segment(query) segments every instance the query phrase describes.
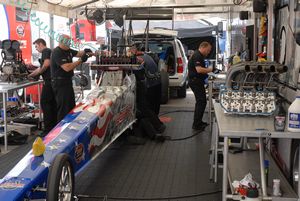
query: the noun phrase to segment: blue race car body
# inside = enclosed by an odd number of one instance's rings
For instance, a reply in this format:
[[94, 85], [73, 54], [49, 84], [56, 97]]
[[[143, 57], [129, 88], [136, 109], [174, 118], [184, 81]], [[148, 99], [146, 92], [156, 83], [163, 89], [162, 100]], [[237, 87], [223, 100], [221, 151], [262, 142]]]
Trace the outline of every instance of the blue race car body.
[[69, 154], [74, 172], [77, 174], [94, 158], [98, 155], [125, 130], [135, 122], [135, 80], [134, 76], [126, 76], [127, 82], [121, 86], [101, 86], [94, 89], [83, 102], [79, 104], [42, 140], [46, 146], [46, 152], [41, 156], [35, 157], [30, 150], [5, 177], [0, 180], [0, 201], [20, 201], [26, 199], [32, 200], [37, 199], [44, 199], [46, 195], [47, 183], [49, 168], [57, 155], [64, 153]]

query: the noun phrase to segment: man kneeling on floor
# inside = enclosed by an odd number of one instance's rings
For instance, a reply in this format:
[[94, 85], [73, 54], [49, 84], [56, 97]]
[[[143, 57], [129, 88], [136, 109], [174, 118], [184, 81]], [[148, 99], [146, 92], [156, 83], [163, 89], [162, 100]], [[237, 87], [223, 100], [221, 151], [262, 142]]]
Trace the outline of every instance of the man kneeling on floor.
[[[146, 84], [145, 73], [145, 69], [142, 64], [140, 69], [135, 71], [136, 83], [136, 89], [137, 113], [136, 115], [138, 120], [136, 124], [135, 126], [134, 124], [134, 136], [132, 136], [128, 137], [129, 141], [132, 140], [132, 142], [136, 141], [137, 143], [135, 144], [141, 144], [146, 142], [142, 138], [142, 134], [145, 133], [149, 138], [154, 140], [158, 142], [164, 142], [166, 137], [161, 134], [165, 131], [166, 127], [160, 120], [154, 111], [150, 110], [149, 103], [146, 98]], [[136, 53], [136, 47], [135, 46], [131, 47], [131, 53], [137, 54]], [[142, 63], [143, 63], [143, 58], [138, 56], [138, 60]]]

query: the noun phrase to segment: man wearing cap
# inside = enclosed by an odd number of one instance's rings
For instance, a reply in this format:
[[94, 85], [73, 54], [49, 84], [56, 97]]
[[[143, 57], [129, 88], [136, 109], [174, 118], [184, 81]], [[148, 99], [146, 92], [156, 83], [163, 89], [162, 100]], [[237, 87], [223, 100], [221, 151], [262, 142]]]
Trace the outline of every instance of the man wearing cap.
[[[77, 51], [70, 48], [71, 38], [67, 35], [60, 35], [59, 45], [53, 50], [51, 58], [51, 73], [52, 85], [54, 92], [57, 105], [57, 118], [58, 122], [62, 120], [75, 106], [75, 98], [72, 81], [72, 78], [74, 74], [74, 70], [77, 66], [82, 64], [82, 63], [87, 61], [88, 57], [94, 55], [90, 49], [86, 49], [83, 51]], [[79, 60], [72, 62], [73, 57], [79, 57]]]

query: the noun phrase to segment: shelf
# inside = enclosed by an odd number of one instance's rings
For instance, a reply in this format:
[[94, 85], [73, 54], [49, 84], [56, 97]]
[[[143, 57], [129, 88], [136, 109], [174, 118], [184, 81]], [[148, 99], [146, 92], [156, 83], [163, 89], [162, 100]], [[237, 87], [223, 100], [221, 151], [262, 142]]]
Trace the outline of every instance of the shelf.
[[[12, 116], [7, 116], [6, 119], [7, 117], [6, 121], [8, 122], [12, 121], [17, 118], [23, 118], [30, 115], [31, 115], [31, 117], [34, 112], [37, 117], [39, 116], [38, 111], [39, 110], [37, 106], [36, 108], [27, 108], [23, 109], [23, 111], [16, 115], [11, 117]], [[0, 121], [2, 122], [4, 121], [3, 117], [0, 117]], [[36, 111], [38, 112], [35, 112]]]
[[[228, 167], [231, 178], [228, 180], [231, 181], [237, 180], [239, 181], [244, 178], [245, 174], [251, 173], [255, 181], [261, 185], [260, 169], [259, 162], [259, 151], [243, 151], [242, 153], [238, 153], [234, 154], [229, 153], [228, 158]], [[272, 196], [272, 183], [273, 179], [280, 179], [280, 185], [282, 196], [276, 199], [292, 198], [299, 199], [296, 193], [291, 186], [274, 161], [269, 154], [265, 153], [265, 159], [269, 160], [270, 167], [269, 170], [269, 177], [267, 183], [267, 191], [268, 195]]]

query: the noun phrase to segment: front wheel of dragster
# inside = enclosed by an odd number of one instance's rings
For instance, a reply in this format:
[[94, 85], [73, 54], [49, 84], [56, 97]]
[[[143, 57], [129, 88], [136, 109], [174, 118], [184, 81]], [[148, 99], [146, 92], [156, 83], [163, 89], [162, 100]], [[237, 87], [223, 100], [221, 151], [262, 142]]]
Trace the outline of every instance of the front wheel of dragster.
[[67, 154], [60, 154], [55, 157], [55, 158], [49, 170], [47, 185], [47, 189], [46, 200], [49, 201], [73, 201], [74, 193], [74, 174], [73, 169], [70, 158]]

